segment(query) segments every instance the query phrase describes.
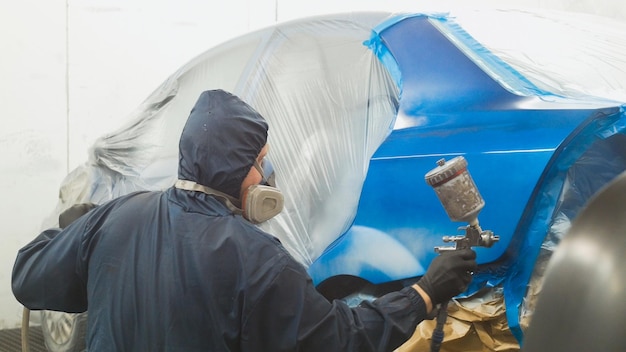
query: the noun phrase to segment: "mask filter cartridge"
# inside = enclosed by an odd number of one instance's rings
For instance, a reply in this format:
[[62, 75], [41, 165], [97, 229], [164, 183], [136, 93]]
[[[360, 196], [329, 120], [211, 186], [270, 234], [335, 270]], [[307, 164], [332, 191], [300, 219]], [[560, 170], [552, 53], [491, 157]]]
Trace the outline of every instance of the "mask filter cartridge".
[[254, 185], [249, 188], [246, 196], [244, 210], [245, 208], [244, 217], [253, 223], [257, 224], [267, 221], [281, 212], [284, 205], [284, 196], [279, 190], [271, 186], [259, 185]]

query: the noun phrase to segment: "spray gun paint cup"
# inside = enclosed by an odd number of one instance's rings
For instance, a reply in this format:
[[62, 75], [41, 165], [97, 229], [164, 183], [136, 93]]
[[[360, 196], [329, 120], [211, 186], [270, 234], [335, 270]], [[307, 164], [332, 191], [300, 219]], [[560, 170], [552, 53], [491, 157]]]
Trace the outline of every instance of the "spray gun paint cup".
[[478, 226], [477, 216], [484, 206], [485, 203], [467, 169], [467, 162], [464, 157], [458, 156], [446, 162], [444, 158], [437, 161], [438, 166], [430, 171], [425, 175], [425, 179], [428, 184], [432, 186], [447, 214], [452, 221], [459, 222], [466, 222], [473, 226]]

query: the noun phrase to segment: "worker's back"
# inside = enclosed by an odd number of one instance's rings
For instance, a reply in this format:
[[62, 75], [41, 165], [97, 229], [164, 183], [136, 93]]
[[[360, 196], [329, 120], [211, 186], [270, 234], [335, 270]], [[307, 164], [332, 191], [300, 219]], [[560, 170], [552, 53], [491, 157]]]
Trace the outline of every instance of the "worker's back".
[[251, 276], [262, 270], [272, 271], [274, 266], [259, 267], [251, 263], [267, 263], [280, 261], [279, 251], [274, 239], [261, 233], [239, 217], [224, 213], [227, 209], [212, 197], [174, 189], [165, 192], [141, 193], [123, 197], [96, 209], [89, 214], [90, 222], [83, 237], [83, 253], [88, 269], [89, 330], [87, 340], [88, 350], [151, 351], [239, 350], [240, 326], [245, 310], [250, 308], [255, 291], [263, 292]]

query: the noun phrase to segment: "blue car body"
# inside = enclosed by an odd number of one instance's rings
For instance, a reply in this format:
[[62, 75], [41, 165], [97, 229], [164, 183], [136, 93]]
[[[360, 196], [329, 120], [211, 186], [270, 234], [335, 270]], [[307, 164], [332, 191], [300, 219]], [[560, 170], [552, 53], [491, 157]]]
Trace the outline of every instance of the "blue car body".
[[[445, 17], [418, 15], [393, 18], [380, 25], [366, 43], [385, 63], [401, 90], [398, 114], [392, 131], [372, 157], [353, 226], [334, 242], [308, 269], [316, 282], [320, 283], [329, 278], [344, 275], [359, 277], [377, 284], [423, 275], [431, 260], [437, 255], [432, 248], [442, 245], [442, 234], [458, 234], [430, 186], [424, 181], [424, 175], [436, 166], [437, 160], [462, 155], [468, 162], [470, 172], [487, 204], [479, 215], [481, 225], [499, 235], [500, 239], [492, 248], [476, 248], [479, 263], [486, 267], [477, 275], [465, 295], [470, 295], [485, 286], [504, 285], [509, 320], [518, 337], [522, 335], [517, 325], [517, 312], [559, 199], [565, 178], [563, 172], [569, 169], [594, 142], [622, 132], [625, 118], [622, 105], [569, 100], [541, 90], [519, 73], [483, 48], [476, 53], [500, 79], [524, 95], [515, 94], [491, 76], [447, 37], [441, 29], [474, 48], [479, 44]], [[406, 264], [398, 270], [397, 262], [403, 258]], [[609, 179], [598, 179], [599, 185]], [[350, 265], [356, 261], [362, 265]]]
[[[424, 175], [437, 166], [437, 160], [463, 156], [486, 204], [478, 216], [481, 225], [501, 238], [492, 248], [476, 248], [480, 269], [464, 296], [469, 296], [484, 287], [503, 286], [509, 325], [519, 341], [523, 338], [519, 322], [519, 311], [539, 255], [562, 213], [571, 219], [593, 193], [626, 168], [626, 149], [622, 139], [626, 119], [623, 103], [596, 97], [571, 97], [541, 87], [486, 48], [448, 16], [435, 14], [392, 14], [384, 13], [321, 17], [279, 25], [230, 41], [196, 58], [173, 75], [145, 101], [128, 125], [99, 139], [91, 150], [89, 162], [66, 177], [56, 214], [76, 202], [102, 202], [135, 190], [171, 187], [176, 177], [178, 136], [192, 105], [202, 90], [217, 88], [233, 91], [260, 111], [270, 121], [270, 158], [277, 172], [277, 183], [286, 195], [285, 211], [266, 225], [307, 267], [317, 287], [340, 286], [351, 277], [372, 285], [405, 284], [421, 277], [436, 254], [433, 247], [443, 245], [442, 236], [458, 234], [458, 228], [468, 224], [451, 222]], [[349, 198], [345, 205], [324, 213], [325, 201], [332, 198]], [[331, 231], [317, 230], [314, 226], [328, 220]], [[340, 185], [356, 183], [355, 189], [347, 192]], [[348, 173], [347, 182], [332, 183]], [[318, 231], [327, 234], [322, 240], [315, 237]], [[346, 291], [359, 291], [357, 284]], [[347, 130], [336, 132], [345, 123]], [[321, 137], [309, 143], [310, 136]]]

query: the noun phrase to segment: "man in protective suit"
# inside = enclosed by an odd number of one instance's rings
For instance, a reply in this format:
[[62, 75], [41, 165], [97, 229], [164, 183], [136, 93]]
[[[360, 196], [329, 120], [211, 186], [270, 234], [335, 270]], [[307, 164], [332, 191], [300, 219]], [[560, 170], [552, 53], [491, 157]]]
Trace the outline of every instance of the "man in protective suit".
[[54, 228], [45, 231], [18, 252], [11, 282], [14, 296], [30, 310], [54, 310], [75, 313], [88, 311], [87, 349], [93, 351], [391, 351], [405, 342], [436, 304], [444, 302], [463, 291], [476, 267], [475, 254], [471, 249], [447, 252], [435, 259], [418, 283], [352, 308], [340, 301], [330, 302], [316, 290], [304, 266], [295, 260], [276, 238], [253, 225], [281, 212], [282, 196], [278, 190], [265, 184], [263, 169], [268, 127], [263, 117], [239, 98], [223, 90], [203, 91], [192, 111], [181, 135], [178, 180], [174, 186], [162, 192], [136, 192], [72, 215], [76, 220], [64, 229]]

